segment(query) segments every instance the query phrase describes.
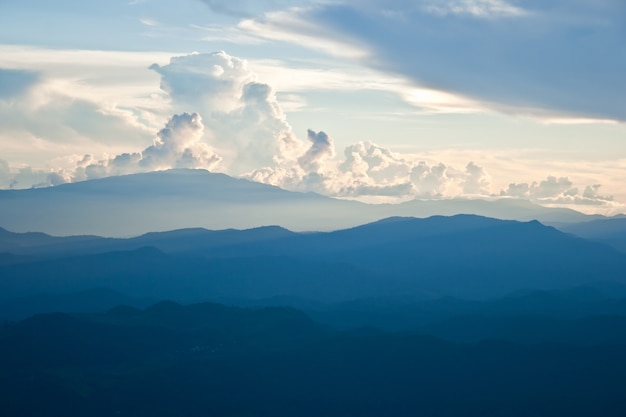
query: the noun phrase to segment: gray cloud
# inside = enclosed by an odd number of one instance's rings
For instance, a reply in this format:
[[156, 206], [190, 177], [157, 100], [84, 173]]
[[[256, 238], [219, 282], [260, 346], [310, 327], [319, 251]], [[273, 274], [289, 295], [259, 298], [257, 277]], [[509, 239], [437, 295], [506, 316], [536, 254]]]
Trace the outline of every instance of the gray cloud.
[[513, 1], [495, 0], [433, 0], [421, 3], [397, 1], [366, 0], [356, 3], [346, 2], [321, 4], [314, 8], [295, 11], [301, 20], [311, 24], [302, 29], [289, 24], [289, 19], [267, 16], [259, 20], [259, 24], [270, 23], [273, 30], [304, 31], [310, 35], [312, 25], [317, 27], [316, 36], [335, 42], [350, 42], [370, 52], [361, 63], [386, 71], [403, 74], [422, 86], [455, 93], [481, 101], [484, 105], [500, 111], [544, 116], [551, 115], [626, 120], [626, 107], [622, 98], [626, 95], [626, 55], [624, 51], [626, 4], [621, 0], [588, 1], [580, 0]]
[[506, 190], [501, 190], [499, 195], [503, 196], [527, 199], [536, 202], [547, 204], [570, 204], [593, 205], [602, 205], [613, 201], [613, 197], [599, 194], [599, 190], [601, 186], [597, 184], [585, 186], [582, 192], [573, 183], [569, 178], [549, 176], [544, 180], [538, 182], [526, 183], [511, 183]]
[[11, 169], [11, 175], [5, 180], [8, 184], [7, 188], [11, 189], [28, 188], [33, 187], [31, 186], [50, 185], [47, 176], [51, 173], [41, 170], [34, 169], [28, 166], [15, 169]]
[[37, 73], [32, 71], [23, 70], [7, 69], [0, 68], [0, 99], [10, 99], [22, 95], [27, 90], [39, 82], [41, 76]]
[[297, 161], [304, 171], [309, 172], [313, 171], [316, 172], [321, 170], [325, 159], [332, 158], [334, 155], [334, 149], [333, 140], [325, 132], [321, 131], [317, 133], [309, 129], [306, 133], [311, 144], [310, 148]]

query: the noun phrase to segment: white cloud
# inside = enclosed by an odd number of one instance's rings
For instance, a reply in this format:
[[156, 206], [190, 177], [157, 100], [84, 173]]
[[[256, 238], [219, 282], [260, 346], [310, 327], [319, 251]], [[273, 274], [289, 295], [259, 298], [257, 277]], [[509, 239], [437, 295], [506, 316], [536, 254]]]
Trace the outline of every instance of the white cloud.
[[247, 62], [222, 52], [210, 54], [194, 54], [172, 58], [168, 65], [161, 66], [156, 64], [151, 67], [162, 76], [161, 86], [171, 98], [174, 111], [195, 111], [201, 114], [206, 126], [204, 138], [224, 159], [224, 169], [230, 174], [239, 175], [264, 166], [275, 166], [285, 160], [294, 160], [303, 150], [302, 142], [297, 140], [291, 129], [271, 87], [257, 81], [257, 76], [250, 70]]
[[615, 201], [612, 196], [601, 195], [599, 192], [601, 186], [598, 184], [585, 186], [582, 192], [573, 183], [568, 177], [560, 177], [550, 176], [545, 179], [538, 182], [526, 183], [513, 183], [509, 185], [507, 189], [500, 190], [500, 196], [504, 196], [521, 198], [544, 204], [586, 205], [602, 205]]
[[184, 113], [180, 115], [174, 115], [167, 124], [158, 134], [154, 144], [143, 151], [139, 166], [151, 170], [155, 170], [171, 168], [202, 168], [211, 169], [220, 162], [221, 158], [212, 151], [207, 144], [201, 142], [204, 126], [200, 116], [196, 113]]
[[[263, 82], [246, 61], [221, 52], [211, 54], [191, 54], [172, 58], [168, 64], [150, 66], [161, 78], [161, 85], [172, 116], [158, 133], [138, 122], [135, 116], [115, 107], [107, 110], [97, 104], [60, 95], [58, 85], [44, 80], [37, 81], [9, 104], [4, 103], [5, 109], [13, 108], [14, 120], [9, 120], [7, 112], [0, 116], [6, 118], [5, 129], [28, 125], [33, 132], [49, 135], [46, 144], [60, 148], [58, 155], [66, 158], [62, 168], [46, 169], [0, 163], [0, 184], [6, 188], [56, 184], [106, 176], [179, 167], [207, 168], [299, 191], [313, 191], [332, 196], [394, 202], [414, 198], [447, 198], [463, 196], [493, 197], [501, 186], [492, 184], [490, 175], [475, 154], [452, 164], [397, 152], [369, 141], [349, 144], [337, 158], [333, 139], [323, 131], [308, 130], [308, 144], [296, 137], [272, 88]], [[537, 183], [512, 183], [500, 196], [524, 198], [547, 204], [610, 204], [611, 198], [600, 194], [598, 185], [576, 187], [568, 177], [550, 177]], [[96, 143], [104, 132], [115, 135], [124, 149], [109, 156], [96, 157], [94, 152], [78, 157], [67, 151], [77, 143]], [[435, 103], [439, 98], [425, 93], [420, 101]], [[388, 83], [372, 77], [365, 85], [373, 86]], [[129, 132], [140, 134], [141, 139], [128, 140]], [[446, 106], [454, 100], [444, 98]], [[60, 127], [51, 124], [60, 120]]]
[[340, 166], [341, 172], [351, 172], [356, 175], [369, 176], [376, 180], [380, 180], [407, 176], [409, 172], [407, 168], [408, 162], [399, 155], [392, 152], [388, 149], [369, 142], [359, 142], [346, 148], [344, 152], [345, 160]]
[[200, 168], [212, 170], [221, 162], [221, 157], [214, 152], [206, 143], [201, 142], [204, 127], [201, 117], [196, 113], [185, 113], [172, 116], [164, 128], [159, 131], [153, 145], [146, 148], [141, 152], [131, 153], [123, 153], [111, 158], [95, 161], [91, 155], [86, 155], [82, 160], [78, 162], [76, 170], [69, 177], [61, 172], [53, 173], [61, 176], [55, 177], [57, 181], [66, 180], [65, 182], [132, 173], [177, 168]]
[[489, 193], [490, 179], [484, 168], [471, 161], [467, 165], [465, 171], [465, 177], [462, 183], [463, 193], [469, 195], [485, 195]]
[[430, 1], [424, 6], [424, 10], [433, 13], [444, 16], [449, 14], [462, 15], [467, 15], [480, 18], [518, 17], [525, 16], [529, 13], [521, 8], [515, 6], [502, 0], [437, 0]]
[[447, 174], [447, 165], [440, 163], [433, 165], [429, 165], [424, 161], [420, 161], [411, 169], [411, 180], [415, 187], [417, 196], [429, 198], [442, 197], [446, 191], [446, 187], [449, 183], [451, 179]]

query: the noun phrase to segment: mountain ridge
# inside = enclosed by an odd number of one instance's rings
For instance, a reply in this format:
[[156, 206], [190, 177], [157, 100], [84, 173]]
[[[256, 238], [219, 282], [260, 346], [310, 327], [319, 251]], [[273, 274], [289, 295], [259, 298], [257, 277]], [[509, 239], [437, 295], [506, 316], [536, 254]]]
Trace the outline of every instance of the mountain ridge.
[[0, 190], [0, 227], [19, 232], [34, 231], [60, 236], [77, 235], [96, 235], [108, 237], [130, 237], [150, 232], [189, 228], [222, 229], [226, 228], [245, 229], [268, 225], [278, 225], [294, 231], [328, 231], [347, 228], [393, 216], [428, 217], [434, 215], [474, 214], [503, 219], [569, 223], [602, 218], [583, 214], [569, 209], [547, 208], [525, 201], [510, 199], [499, 199], [491, 201], [477, 199], [417, 200], [396, 204], [367, 204], [352, 200], [343, 200], [312, 193], [302, 193], [284, 190], [277, 187], [201, 170], [177, 169], [97, 179], [45, 188], [21, 190]]
[[197, 229], [150, 234], [130, 239], [96, 239], [85, 243], [69, 240], [72, 244], [56, 252], [44, 246], [39, 254], [32, 252], [28, 257], [0, 264], [0, 289], [5, 297], [25, 296], [39, 292], [83, 291], [95, 287], [108, 287], [133, 297], [162, 298], [169, 294], [185, 301], [206, 297], [238, 298], [307, 297], [316, 301], [345, 300], [376, 295], [448, 295], [469, 298], [484, 298], [526, 289], [556, 289], [607, 281], [625, 283], [626, 255], [605, 244], [593, 242], [564, 233], [536, 221], [526, 222], [494, 219], [473, 215], [459, 215], [451, 217], [437, 216], [426, 218], [394, 218], [333, 232], [296, 233], [277, 226], [244, 230], [208, 231]]

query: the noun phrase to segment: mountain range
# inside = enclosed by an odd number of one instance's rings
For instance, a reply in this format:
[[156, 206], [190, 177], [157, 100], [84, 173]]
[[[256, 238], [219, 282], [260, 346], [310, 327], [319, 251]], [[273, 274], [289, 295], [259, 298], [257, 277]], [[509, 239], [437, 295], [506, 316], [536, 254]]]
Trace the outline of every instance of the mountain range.
[[199, 227], [211, 229], [235, 228], [244, 229], [270, 225], [278, 225], [294, 231], [327, 231], [351, 227], [393, 216], [427, 217], [436, 215], [475, 214], [495, 218], [525, 221], [538, 220], [547, 224], [580, 222], [603, 218], [599, 216], [590, 216], [568, 209], [543, 207], [523, 200], [513, 199], [476, 200], [456, 199], [433, 201], [415, 200], [400, 204], [369, 204], [326, 197], [317, 194], [291, 192], [272, 186], [201, 170], [176, 169], [172, 170], [105, 178], [61, 185], [53, 187], [22, 190], [0, 190], [0, 226], [15, 232], [43, 232], [61, 236], [90, 234], [111, 237], [130, 237], [150, 232]]
[[102, 179], [48, 188], [0, 192], [0, 399], [3, 415], [20, 416], [268, 416], [458, 416], [595, 415], [623, 417], [626, 367], [626, 224], [623, 217], [588, 216], [569, 210], [545, 208], [520, 200], [471, 200], [415, 201], [393, 205], [372, 205], [299, 193], [198, 170], [175, 170]]
[[52, 237], [44, 234], [0, 232], [0, 292], [5, 300], [42, 294], [60, 294], [106, 288], [134, 298], [167, 299], [186, 302], [221, 299], [251, 300], [278, 297], [298, 297], [320, 302], [340, 302], [369, 297], [406, 295], [424, 298], [447, 296], [475, 299], [498, 297], [516, 291], [565, 289], [582, 285], [622, 287], [626, 282], [626, 255], [608, 245], [583, 239], [534, 221], [528, 222], [495, 219], [472, 215], [436, 216], [424, 219], [394, 217], [352, 228], [329, 232], [297, 233], [278, 227], [217, 231], [190, 229], [148, 234], [126, 239], [90, 236], [70, 237]]
[[[210, 303], [201, 303], [184, 306], [173, 302], [160, 302], [142, 309], [122, 305], [98, 314], [44, 314], [0, 326], [0, 399], [4, 415], [17, 416], [175, 416], [346, 416], [503, 416], [553, 415], [618, 417], [624, 415], [625, 317], [592, 317], [571, 322], [538, 318], [491, 321], [472, 318], [456, 319], [420, 332], [384, 332], [370, 327], [338, 331], [319, 324], [303, 313], [290, 308], [239, 308]], [[484, 338], [470, 343], [446, 340], [435, 333], [463, 338], [477, 328], [483, 333], [501, 336], [497, 339]]]

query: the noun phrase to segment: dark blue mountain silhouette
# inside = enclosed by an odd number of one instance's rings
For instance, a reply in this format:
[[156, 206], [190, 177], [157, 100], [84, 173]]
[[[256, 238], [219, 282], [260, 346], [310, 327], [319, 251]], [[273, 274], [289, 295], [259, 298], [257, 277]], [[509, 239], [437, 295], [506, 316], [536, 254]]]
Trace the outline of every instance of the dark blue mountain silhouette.
[[[597, 415], [612, 417], [623, 416], [626, 363], [624, 352], [624, 319], [597, 318], [561, 325], [555, 338], [560, 343], [534, 342], [537, 335], [555, 328], [553, 320], [528, 320], [517, 323], [518, 335], [531, 337], [522, 344], [493, 339], [470, 344], [453, 343], [428, 335], [413, 333], [388, 333], [370, 328], [338, 332], [322, 327], [300, 312], [289, 308], [244, 309], [209, 303], [184, 306], [171, 302], [161, 302], [145, 309], [120, 306], [102, 314], [79, 315], [53, 314], [35, 316], [14, 324], [0, 326], [0, 397], [5, 416], [103, 416], [112, 415], [155, 416], [219, 416], [254, 415], [283, 417], [346, 416], [495, 416], [562, 415], [579, 417]], [[604, 343], [581, 346], [567, 342], [586, 332]], [[613, 340], [605, 339], [613, 333], [621, 336]], [[475, 327], [477, 323], [466, 319], [468, 326]]]
[[622, 252], [626, 252], [626, 217], [620, 216], [614, 218], [604, 219], [598, 219], [590, 221], [570, 224], [565, 224], [559, 225], [559, 228], [564, 231], [587, 239], [609, 244]]
[[222, 231], [186, 230], [164, 233], [154, 233], [131, 239], [92, 240], [89, 249], [93, 254], [56, 256], [45, 252], [38, 255], [48, 259], [0, 265], [0, 292], [5, 298], [31, 295], [42, 292], [53, 293], [82, 291], [97, 287], [106, 287], [133, 297], [171, 298], [188, 301], [219, 297], [256, 299], [279, 296], [303, 297], [320, 301], [339, 301], [371, 296], [425, 295], [480, 298], [501, 296], [521, 289], [555, 289], [607, 282], [625, 283], [626, 256], [611, 247], [577, 238], [536, 222], [506, 221], [467, 215], [449, 217], [416, 218], [393, 218], [349, 229], [326, 233], [294, 233], [275, 227], [241, 231], [231, 230]]

